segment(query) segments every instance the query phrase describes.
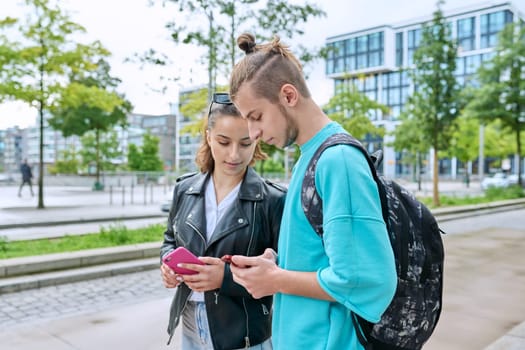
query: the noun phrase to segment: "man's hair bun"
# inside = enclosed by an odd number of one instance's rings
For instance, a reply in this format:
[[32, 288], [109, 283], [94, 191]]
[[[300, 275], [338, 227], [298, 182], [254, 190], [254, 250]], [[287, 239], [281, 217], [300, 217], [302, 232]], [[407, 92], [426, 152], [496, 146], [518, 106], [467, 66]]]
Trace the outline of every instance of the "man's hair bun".
[[237, 43], [239, 48], [245, 52], [245, 54], [250, 54], [254, 52], [256, 47], [255, 38], [252, 34], [246, 33], [242, 33], [237, 39]]

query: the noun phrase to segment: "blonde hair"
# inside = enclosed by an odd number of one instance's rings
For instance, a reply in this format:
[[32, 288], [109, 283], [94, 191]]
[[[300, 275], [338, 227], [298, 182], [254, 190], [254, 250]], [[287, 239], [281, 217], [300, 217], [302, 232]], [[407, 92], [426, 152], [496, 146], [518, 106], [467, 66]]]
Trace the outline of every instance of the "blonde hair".
[[303, 75], [302, 67], [299, 61], [290, 50], [288, 46], [282, 44], [279, 37], [275, 36], [271, 42], [259, 45], [255, 43], [255, 37], [247, 32], [238, 37], [237, 42], [239, 48], [245, 52], [246, 56], [236, 64], [232, 72], [230, 80], [230, 98], [234, 100], [242, 84], [246, 82], [250, 82], [256, 97], [264, 97], [273, 103], [277, 103], [279, 92], [282, 86], [287, 83], [295, 86], [301, 95], [307, 99], [311, 96]]
[[[197, 166], [202, 173], [209, 173], [213, 172], [215, 163], [214, 159], [212, 155], [211, 148], [207, 140], [206, 131], [210, 131], [215, 127], [217, 119], [227, 116], [238, 118], [241, 118], [241, 115], [237, 109], [233, 104], [221, 104], [212, 102], [211, 109], [209, 115], [204, 118], [201, 133], [202, 139], [195, 159]], [[262, 150], [259, 142], [257, 142], [254, 153], [249, 165], [253, 166], [257, 160], [265, 160], [268, 156]]]

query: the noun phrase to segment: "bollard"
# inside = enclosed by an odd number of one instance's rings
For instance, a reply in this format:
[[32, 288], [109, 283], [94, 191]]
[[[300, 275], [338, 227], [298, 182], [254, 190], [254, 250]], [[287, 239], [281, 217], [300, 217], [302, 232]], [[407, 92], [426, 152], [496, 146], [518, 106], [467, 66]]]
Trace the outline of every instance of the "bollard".
[[109, 204], [112, 205], [113, 203], [113, 187], [114, 186], [110, 185], [109, 198], [110, 196]]
[[130, 203], [133, 204], [134, 204], [134, 197], [133, 199], [134, 193], [134, 186], [132, 182], [130, 189], [131, 193], [130, 191]]
[[147, 184], [145, 181], [144, 186], [144, 205], [148, 204], [147, 203]]
[[150, 184], [150, 203], [153, 203], [153, 184]]
[[123, 186], [122, 189], [122, 206], [125, 206], [125, 186]]

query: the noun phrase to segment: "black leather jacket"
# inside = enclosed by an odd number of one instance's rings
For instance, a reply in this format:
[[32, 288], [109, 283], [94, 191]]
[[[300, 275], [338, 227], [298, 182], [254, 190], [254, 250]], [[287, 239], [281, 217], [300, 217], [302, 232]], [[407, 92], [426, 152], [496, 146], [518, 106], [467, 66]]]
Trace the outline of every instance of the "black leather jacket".
[[[205, 198], [205, 187], [211, 175], [200, 173], [179, 178], [175, 187], [172, 204], [161, 250], [161, 257], [179, 246], [184, 246], [198, 256], [206, 256], [221, 257], [226, 254], [254, 256], [262, 254], [266, 248], [271, 247], [276, 250], [285, 194], [285, 189], [261, 178], [252, 168], [248, 168], [237, 198], [232, 207], [218, 223], [210, 242], [206, 243]], [[215, 349], [236, 349], [260, 344], [271, 336], [271, 313], [273, 300], [271, 296], [255, 299], [241, 286], [234, 282], [229, 265], [225, 264], [224, 279], [220, 289], [203, 293], [206, 307], [212, 341]], [[170, 340], [179, 321], [191, 291], [183, 282], [178, 286], [171, 306], [168, 329]]]

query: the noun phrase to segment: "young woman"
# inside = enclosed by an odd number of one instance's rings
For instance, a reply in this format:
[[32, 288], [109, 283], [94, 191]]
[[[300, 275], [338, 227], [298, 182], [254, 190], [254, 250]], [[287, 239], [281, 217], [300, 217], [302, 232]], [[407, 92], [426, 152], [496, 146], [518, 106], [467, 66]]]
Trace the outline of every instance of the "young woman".
[[258, 159], [263, 159], [267, 156], [260, 150], [258, 143], [250, 139], [247, 124], [229, 98], [227, 93], [213, 95], [203, 135], [203, 140], [196, 159], [200, 172], [179, 178], [174, 190], [173, 201], [161, 251], [162, 258], [177, 247], [183, 246], [197, 256], [205, 265], [183, 263], [181, 267], [195, 270], [196, 274], [178, 275], [165, 264], [160, 267], [164, 286], [177, 289], [170, 311], [168, 330], [170, 340], [182, 317], [182, 350], [205, 349], [271, 349], [271, 330], [272, 296], [255, 299], [241, 286], [233, 281], [229, 263], [224, 262], [224, 256], [238, 254], [250, 256], [261, 255], [267, 247], [276, 250], [285, 193], [283, 188], [261, 178], [250, 166]]

